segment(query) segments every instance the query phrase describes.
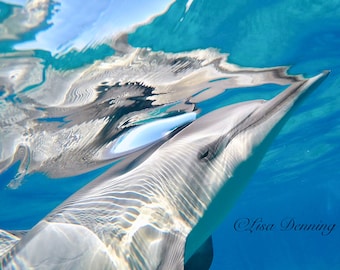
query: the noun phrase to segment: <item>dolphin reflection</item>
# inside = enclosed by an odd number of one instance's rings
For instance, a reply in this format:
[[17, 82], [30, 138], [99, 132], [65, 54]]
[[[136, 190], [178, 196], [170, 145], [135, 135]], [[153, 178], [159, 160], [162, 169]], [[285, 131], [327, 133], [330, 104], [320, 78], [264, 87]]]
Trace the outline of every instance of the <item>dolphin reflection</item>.
[[[19, 187], [25, 175], [37, 172], [42, 172], [53, 178], [59, 178], [82, 174], [107, 165], [129, 154], [120, 151], [120, 155], [110, 156], [107, 150], [114, 146], [112, 142], [119, 142], [126, 132], [150, 121], [198, 111], [200, 103], [217, 96], [225, 91], [237, 91], [241, 88], [267, 84], [286, 85], [300, 81], [300, 77], [286, 74], [287, 67], [261, 68], [247, 68], [228, 63], [226, 54], [222, 54], [212, 49], [198, 50], [190, 52], [176, 53], [155, 52], [148, 49], [130, 47], [126, 51], [100, 60], [88, 65], [62, 71], [52, 66], [44, 66], [45, 59], [23, 55], [1, 55], [0, 60], [0, 77], [2, 84], [2, 90], [0, 112], [0, 173], [8, 169], [16, 163], [20, 163], [16, 177], [7, 185], [12, 188]], [[18, 74], [15, 80], [10, 79], [12, 73]], [[126, 48], [127, 43], [120, 46]]]

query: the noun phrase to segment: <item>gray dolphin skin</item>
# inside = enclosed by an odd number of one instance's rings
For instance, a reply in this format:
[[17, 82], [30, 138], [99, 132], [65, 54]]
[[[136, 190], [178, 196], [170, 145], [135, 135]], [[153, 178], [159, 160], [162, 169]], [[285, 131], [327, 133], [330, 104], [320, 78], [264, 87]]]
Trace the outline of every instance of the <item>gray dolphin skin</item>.
[[294, 82], [282, 92], [270, 100], [255, 100], [227, 106], [200, 117], [163, 144], [130, 171], [118, 176], [112, 171], [96, 179], [69, 198], [18, 240], [1, 259], [0, 268], [5, 269], [165, 269], [184, 269], [186, 263], [205, 242], [224, 218], [256, 169], [268, 147], [287, 119], [291, 111], [307, 93], [311, 92], [327, 75], [326, 71], [312, 78]]

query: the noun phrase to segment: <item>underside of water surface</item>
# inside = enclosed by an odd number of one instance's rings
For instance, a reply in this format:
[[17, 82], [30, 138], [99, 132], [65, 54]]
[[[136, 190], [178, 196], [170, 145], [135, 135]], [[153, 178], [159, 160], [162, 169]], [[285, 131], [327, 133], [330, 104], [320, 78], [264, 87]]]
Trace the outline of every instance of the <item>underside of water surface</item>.
[[[336, 269], [340, 267], [339, 243], [340, 201], [339, 145], [340, 127], [339, 107], [340, 67], [340, 1], [293, 0], [269, 1], [210, 1], [206, 0], [170, 1], [83, 1], [9, 0], [0, 3], [0, 230], [29, 230], [47, 214], [74, 192], [126, 159], [133, 165], [119, 169], [120, 174], [139, 164], [138, 157], [154, 147], [162, 144], [192, 122], [210, 112], [236, 102], [258, 99], [270, 99], [293, 83], [315, 75], [325, 70], [331, 70], [329, 77], [294, 113], [268, 152], [251, 182], [223, 223], [213, 235], [214, 257], [211, 269]], [[242, 230], [237, 229], [239, 222], [249, 222]]]

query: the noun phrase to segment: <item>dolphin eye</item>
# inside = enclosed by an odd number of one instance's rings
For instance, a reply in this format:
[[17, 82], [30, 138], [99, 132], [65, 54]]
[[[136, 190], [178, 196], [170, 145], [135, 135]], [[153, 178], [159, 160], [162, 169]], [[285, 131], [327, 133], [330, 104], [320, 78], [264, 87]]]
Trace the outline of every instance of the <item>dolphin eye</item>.
[[211, 147], [209, 146], [204, 148], [199, 152], [198, 157], [198, 159], [201, 161], [209, 161], [213, 160], [216, 156], [216, 151]]
[[204, 150], [200, 152], [199, 151], [198, 157], [200, 160], [205, 159], [209, 154], [209, 149], [206, 149]]
[[225, 138], [223, 137], [219, 137], [219, 138], [209, 144], [204, 146], [200, 151], [198, 154], [198, 159], [201, 161], [211, 161], [218, 156], [224, 146], [223, 141], [224, 143]]

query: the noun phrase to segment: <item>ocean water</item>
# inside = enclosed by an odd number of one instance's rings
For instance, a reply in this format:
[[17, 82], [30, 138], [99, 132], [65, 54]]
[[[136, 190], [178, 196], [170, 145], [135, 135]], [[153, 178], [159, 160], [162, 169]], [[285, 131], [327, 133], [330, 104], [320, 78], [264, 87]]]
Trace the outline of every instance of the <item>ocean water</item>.
[[[11, 230], [29, 229], [71, 194], [107, 170], [111, 165], [107, 148], [112, 137], [118, 138], [132, 127], [179, 113], [198, 112], [197, 117], [225, 105], [245, 100], [271, 97], [284, 88], [278, 78], [268, 81], [260, 76], [262, 71], [276, 67], [286, 67], [290, 75], [301, 74], [308, 77], [330, 69], [330, 75], [303, 103], [294, 113], [272, 145], [250, 183], [220, 227], [213, 233], [214, 257], [212, 269], [340, 269], [340, 143], [340, 1], [295, 0], [267, 1], [190, 1], [85, 1], [27, 1], [0, 1], [0, 119], [1, 123], [0, 198], [0, 228]], [[252, 68], [249, 76], [253, 81], [238, 85], [236, 91], [224, 91], [222, 75], [211, 72], [211, 77], [193, 76], [194, 80], [186, 81], [185, 76], [200, 70], [203, 61], [225, 63], [232, 63], [228, 68], [250, 67], [261, 69], [259, 77]], [[133, 106], [120, 96], [114, 98], [122, 103], [120, 110], [111, 109], [104, 92], [94, 87], [103, 86], [103, 78], [116, 78], [109, 82], [110, 87], [127, 87], [135, 101]], [[97, 131], [105, 128], [102, 146], [90, 139], [98, 136]], [[125, 84], [130, 78], [145, 82], [142, 86]], [[87, 132], [90, 138], [81, 141], [78, 136]], [[171, 65], [176, 65], [176, 76], [169, 72]], [[94, 150], [102, 163], [98, 166], [94, 159]], [[119, 122], [110, 118], [111, 114], [119, 115]], [[158, 90], [158, 96], [153, 95], [151, 86]], [[309, 225], [313, 225], [316, 230], [303, 230]], [[180, 88], [184, 96], [173, 95]], [[207, 97], [198, 95], [207, 88]], [[138, 68], [129, 70], [132, 62]], [[81, 143], [80, 150], [75, 151], [77, 143]], [[171, 82], [174, 88], [166, 88]], [[253, 83], [255, 77], [260, 83]], [[126, 38], [130, 47], [126, 47]]]

